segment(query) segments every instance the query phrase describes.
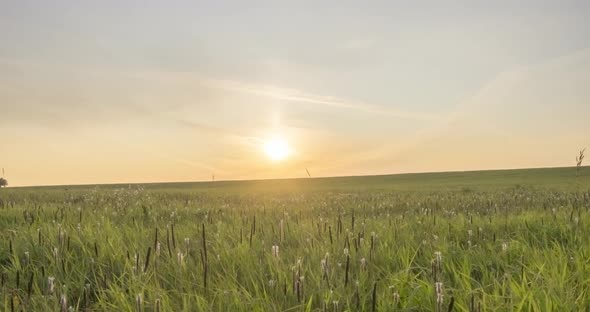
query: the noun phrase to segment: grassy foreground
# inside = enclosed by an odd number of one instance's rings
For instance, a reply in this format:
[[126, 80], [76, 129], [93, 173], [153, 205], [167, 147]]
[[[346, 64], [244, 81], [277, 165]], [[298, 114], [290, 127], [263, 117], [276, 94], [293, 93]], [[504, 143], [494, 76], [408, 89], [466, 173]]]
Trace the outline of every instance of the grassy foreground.
[[573, 168], [543, 169], [269, 181], [22, 188], [0, 190], [0, 309], [6, 311], [393, 311], [587, 311], [590, 307], [590, 170], [584, 167], [578, 178]]

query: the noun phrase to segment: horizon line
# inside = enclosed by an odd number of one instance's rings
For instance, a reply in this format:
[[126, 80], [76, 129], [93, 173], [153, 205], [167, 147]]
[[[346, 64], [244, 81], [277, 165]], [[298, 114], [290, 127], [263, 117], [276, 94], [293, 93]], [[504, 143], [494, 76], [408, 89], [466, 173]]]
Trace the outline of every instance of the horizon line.
[[343, 178], [378, 177], [429, 174], [460, 173], [503, 171], [533, 170], [538, 169], [557, 169], [576, 168], [576, 166], [551, 166], [547, 167], [517, 167], [505, 168], [483, 169], [478, 169], [431, 171], [421, 171], [377, 174], [355, 175], [314, 176], [316, 177], [297, 177], [275, 178], [243, 179], [235, 179], [217, 180], [213, 181], [207, 180], [175, 181], [161, 182], [156, 181], [146, 182], [119, 182], [97, 183], [63, 184], [50, 184], [36, 185], [14, 186], [9, 186], [6, 188], [17, 189], [31, 188], [72, 187], [105, 186], [119, 186], [169, 184], [211, 184], [229, 182], [250, 182], [273, 181], [300, 180], [334, 179]]

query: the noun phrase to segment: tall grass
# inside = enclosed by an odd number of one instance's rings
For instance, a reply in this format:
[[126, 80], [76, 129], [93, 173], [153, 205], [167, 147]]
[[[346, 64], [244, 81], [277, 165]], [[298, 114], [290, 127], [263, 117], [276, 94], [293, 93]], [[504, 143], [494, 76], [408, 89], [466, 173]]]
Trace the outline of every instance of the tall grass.
[[132, 187], [106, 190], [43, 191], [3, 190], [0, 211], [0, 309], [7, 311], [407, 311], [582, 311], [590, 308], [590, 193], [578, 190], [566, 191], [535, 190], [522, 187], [507, 191], [484, 191], [398, 192], [380, 189], [358, 191], [339, 190], [299, 193], [195, 193], [188, 190], [162, 191]]

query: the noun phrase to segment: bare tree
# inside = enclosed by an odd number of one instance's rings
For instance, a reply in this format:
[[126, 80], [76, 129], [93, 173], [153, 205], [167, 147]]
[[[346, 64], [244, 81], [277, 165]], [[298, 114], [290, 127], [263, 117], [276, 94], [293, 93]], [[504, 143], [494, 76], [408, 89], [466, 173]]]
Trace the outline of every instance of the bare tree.
[[576, 175], [577, 177], [579, 174], [579, 172], [582, 166], [582, 164], [584, 157], [585, 148], [580, 151], [578, 156], [576, 156], [576, 164], [577, 168]]

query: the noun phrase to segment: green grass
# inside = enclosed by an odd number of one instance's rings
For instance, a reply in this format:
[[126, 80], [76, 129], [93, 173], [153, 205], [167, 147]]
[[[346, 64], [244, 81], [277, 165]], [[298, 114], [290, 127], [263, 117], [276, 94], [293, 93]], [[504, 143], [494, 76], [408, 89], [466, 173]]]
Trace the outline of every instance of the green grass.
[[[581, 167], [580, 176], [576, 178], [576, 167], [560, 168], [519, 169], [457, 172], [421, 173], [369, 176], [287, 179], [269, 180], [233, 181], [166, 183], [153, 183], [140, 185], [143, 189], [161, 192], [216, 192], [244, 194], [242, 193], [302, 192], [366, 190], [373, 191], [379, 190], [412, 191], [452, 191], [469, 189], [480, 191], [497, 191], [520, 187], [566, 191], [573, 190], [583, 190], [590, 187], [590, 167]], [[35, 191], [70, 191], [95, 189], [108, 190], [129, 187], [129, 184], [112, 184], [108, 185], [84, 185], [33, 187], [20, 188], [24, 190]]]
[[[590, 170], [585, 167], [577, 178], [574, 168], [538, 169], [287, 180], [131, 185], [71, 186], [0, 189], [0, 309], [4, 311], [60, 311], [60, 297], [75, 311], [156, 311], [158, 301], [161, 311], [372, 311], [447, 311], [452, 299], [454, 311], [581, 311], [590, 308], [590, 216]], [[435, 284], [442, 282], [443, 303], [436, 305]], [[273, 244], [279, 247], [278, 256], [272, 254]], [[442, 260], [437, 266], [436, 252], [441, 252]], [[54, 288], [50, 290], [49, 277], [54, 278]]]

